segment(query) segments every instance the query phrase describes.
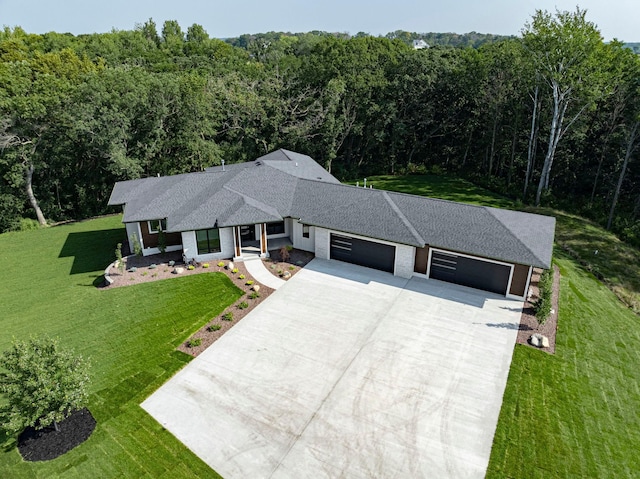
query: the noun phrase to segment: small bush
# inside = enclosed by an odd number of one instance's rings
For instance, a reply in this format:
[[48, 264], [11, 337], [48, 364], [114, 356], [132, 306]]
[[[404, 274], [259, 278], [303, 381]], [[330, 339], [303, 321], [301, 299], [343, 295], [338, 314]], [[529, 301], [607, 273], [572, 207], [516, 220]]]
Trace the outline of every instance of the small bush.
[[284, 262], [288, 261], [290, 254], [289, 255], [290, 250], [287, 246], [283, 246], [280, 250], [280, 253], [281, 261]]
[[254, 291], [247, 296], [251, 299], [256, 299], [260, 297], [260, 295], [259, 293]]
[[137, 235], [133, 233], [130, 237], [131, 246], [132, 246], [134, 254], [137, 256], [143, 256], [142, 248], [139, 240]]
[[272, 269], [276, 269], [276, 265], [275, 264], [271, 264], [273, 265], [270, 265], [271, 270]]
[[146, 276], [149, 274], [147, 273], [149, 272], [145, 271], [141, 273], [142, 276]]
[[194, 265], [190, 265], [186, 268], [189, 270], [194, 270], [195, 268], [195, 266]]
[[227, 312], [223, 314], [221, 318], [225, 321], [232, 321], [233, 319], [233, 313], [231, 312]]
[[21, 217], [20, 222], [19, 230], [22, 231], [35, 230], [40, 228], [40, 225], [38, 221], [30, 218], [22, 218]]
[[220, 267], [224, 267], [225, 265], [226, 264], [222, 261], [221, 261], [217, 263], [217, 266]]
[[190, 348], [196, 347], [201, 345], [202, 343], [202, 339], [200, 338], [193, 338], [195, 339], [191, 339], [187, 342], [187, 346]]
[[244, 283], [248, 286], [250, 286], [254, 284], [254, 281], [253, 280], [249, 280]]
[[294, 267], [293, 265], [288, 268], [291, 272], [292, 271], [295, 270], [295, 265]]
[[208, 268], [210, 267], [209, 263], [205, 263], [201, 266], [204, 268]]
[[277, 274], [281, 276], [283, 274], [283, 270], [279, 269], [278, 268]]
[[245, 279], [245, 277], [242, 273], [238, 278], [242, 280], [243, 279]]
[[232, 273], [236, 274], [239, 271], [238, 268], [234, 268], [232, 271]]
[[154, 277], [154, 278], [158, 276], [158, 273], [154, 273], [153, 275], [152, 273], [152, 277]]
[[248, 308], [249, 305], [248, 304], [245, 300], [238, 305], [238, 309], [242, 309], [241, 310]]
[[208, 329], [210, 332], [214, 332], [220, 330], [222, 326], [219, 324], [211, 324], [208, 328]]

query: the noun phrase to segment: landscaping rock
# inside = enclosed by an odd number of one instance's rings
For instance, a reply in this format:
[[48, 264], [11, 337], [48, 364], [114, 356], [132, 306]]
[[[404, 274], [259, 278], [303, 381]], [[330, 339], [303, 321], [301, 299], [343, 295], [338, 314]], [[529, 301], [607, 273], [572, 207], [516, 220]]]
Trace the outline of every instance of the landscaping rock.
[[184, 272], [184, 268], [180, 267], [176, 267], [172, 272], [174, 274], [182, 274]]
[[285, 280], [290, 278], [291, 277], [291, 273], [289, 271], [284, 271], [286, 272], [283, 272], [282, 277], [284, 280], [285, 278]]
[[256, 292], [258, 292], [260, 289], [260, 285], [256, 284], [254, 284], [251, 289]]
[[226, 269], [231, 270], [235, 269], [233, 268], [235, 267], [233, 262], [229, 262], [226, 267]]
[[541, 334], [537, 333], [532, 335], [529, 339], [530, 344], [536, 347], [541, 348], [548, 348], [549, 346], [549, 339], [545, 336]]

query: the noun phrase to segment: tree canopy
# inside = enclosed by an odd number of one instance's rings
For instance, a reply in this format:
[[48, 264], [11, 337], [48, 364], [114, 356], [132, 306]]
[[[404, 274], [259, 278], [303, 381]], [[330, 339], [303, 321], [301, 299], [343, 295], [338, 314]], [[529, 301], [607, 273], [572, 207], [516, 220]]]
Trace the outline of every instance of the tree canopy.
[[[311, 155], [341, 180], [371, 175], [445, 171], [464, 176], [522, 202], [563, 207], [608, 225], [625, 239], [640, 245], [640, 182], [634, 126], [638, 114], [637, 83], [640, 58], [619, 42], [606, 43], [584, 10], [568, 11], [536, 12], [518, 37], [393, 32], [384, 37], [316, 32], [298, 33], [266, 32], [223, 41], [212, 37], [201, 25], [181, 26], [173, 19], [158, 25], [151, 19], [132, 30], [77, 36], [53, 33], [35, 35], [18, 28], [0, 31], [0, 131], [4, 147], [0, 151], [0, 230], [17, 229], [23, 217], [55, 221], [104, 213], [111, 187], [116, 180], [201, 170], [224, 159], [228, 163], [250, 160], [281, 146]], [[431, 47], [414, 51], [411, 41], [422, 37]]]

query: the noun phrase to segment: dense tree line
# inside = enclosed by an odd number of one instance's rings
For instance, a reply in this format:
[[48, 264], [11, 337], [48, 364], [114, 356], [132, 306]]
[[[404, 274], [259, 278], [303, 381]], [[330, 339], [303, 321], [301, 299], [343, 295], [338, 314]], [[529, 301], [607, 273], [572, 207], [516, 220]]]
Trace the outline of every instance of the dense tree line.
[[281, 146], [309, 154], [342, 180], [371, 175], [445, 171], [465, 176], [525, 203], [562, 207], [592, 217], [638, 245], [640, 241], [640, 169], [636, 167], [640, 138], [640, 58], [619, 42], [606, 43], [582, 10], [571, 12], [537, 12], [518, 38], [497, 38], [476, 48], [437, 46], [420, 50], [410, 48], [410, 38], [398, 31], [383, 37], [338, 35], [325, 33], [248, 35], [226, 41], [211, 38], [201, 25], [193, 24], [184, 32], [176, 21], [165, 21], [160, 30], [152, 20], [127, 31], [77, 36], [54, 33], [34, 35], [17, 28], [0, 31], [0, 231], [19, 228], [22, 217], [50, 220], [85, 217], [105, 212], [110, 189], [116, 180], [200, 170], [211, 165], [249, 160]]

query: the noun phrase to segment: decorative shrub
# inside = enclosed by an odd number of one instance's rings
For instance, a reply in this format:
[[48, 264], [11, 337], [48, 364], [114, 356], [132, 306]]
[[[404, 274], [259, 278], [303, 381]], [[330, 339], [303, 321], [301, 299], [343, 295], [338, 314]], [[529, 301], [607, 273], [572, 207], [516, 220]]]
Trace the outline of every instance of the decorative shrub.
[[248, 286], [250, 286], [255, 283], [254, 282], [253, 280], [249, 280], [244, 283]]
[[157, 266], [154, 262], [154, 264], [149, 265], [149, 269], [156, 269], [157, 267]]
[[295, 270], [295, 265], [294, 267], [293, 265], [288, 268], [291, 272], [292, 271]]
[[277, 273], [278, 275], [282, 275], [283, 274], [283, 270], [279, 269], [278, 269]]
[[158, 273], [154, 273], [153, 275], [152, 273], [152, 277], [154, 277], [154, 278], [158, 276]]
[[186, 268], [189, 270], [194, 270], [195, 268], [195, 266], [194, 265], [190, 265]]
[[187, 346], [190, 348], [196, 347], [201, 345], [202, 343], [202, 339], [200, 338], [193, 338], [195, 339], [191, 339], [187, 342]]
[[286, 245], [286, 248], [288, 252], [291, 252], [293, 250], [293, 246], [291, 245]]
[[275, 264], [271, 264], [273, 265], [270, 265], [271, 270], [272, 269], [276, 269], [276, 265]]
[[223, 314], [221, 318], [225, 321], [232, 321], [233, 319], [233, 313], [231, 312], [227, 312]]
[[132, 234], [130, 237], [131, 243], [133, 250], [133, 251], [136, 256], [142, 256], [143, 254], [141, 245], [139, 240], [136, 234]]
[[249, 305], [248, 304], [246, 301], [242, 301], [244, 302], [239, 303], [238, 308], [242, 310], [248, 308]]
[[242, 274], [237, 278], [241, 279], [245, 279], [245, 276]]
[[247, 296], [251, 299], [255, 299], [260, 297], [260, 295], [259, 293], [254, 291], [250, 294]]
[[225, 265], [226, 264], [222, 261], [221, 261], [217, 263], [217, 266], [220, 267], [224, 267]]
[[280, 252], [281, 261], [284, 262], [288, 261], [290, 254], [289, 255], [290, 249], [286, 246], [284, 246], [280, 249], [279, 254]]
[[211, 324], [208, 328], [209, 331], [212, 332], [217, 331], [221, 329], [221, 325], [219, 324]]
[[205, 263], [201, 266], [204, 268], [209, 268], [210, 264], [209, 266], [209, 263]]
[[149, 274], [147, 273], [149, 272], [145, 271], [141, 273], [142, 276], [146, 276]]
[[236, 274], [239, 271], [238, 268], [234, 268], [232, 271], [232, 273]]

